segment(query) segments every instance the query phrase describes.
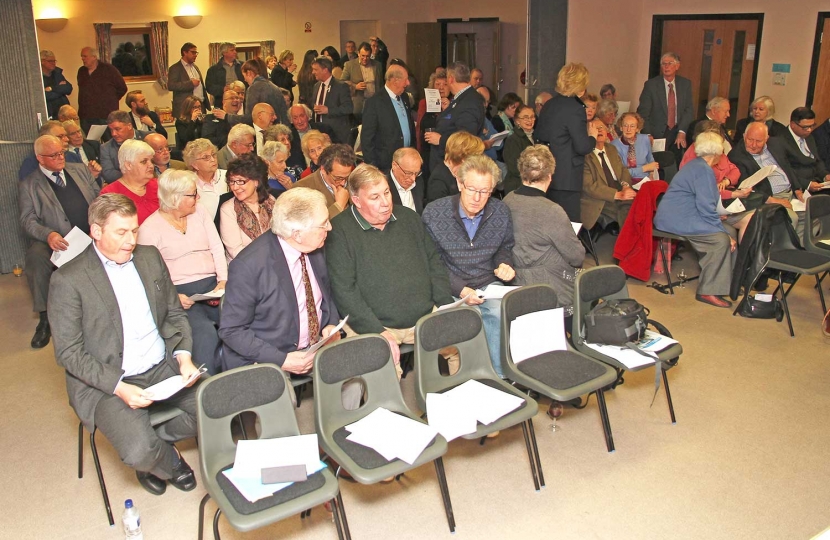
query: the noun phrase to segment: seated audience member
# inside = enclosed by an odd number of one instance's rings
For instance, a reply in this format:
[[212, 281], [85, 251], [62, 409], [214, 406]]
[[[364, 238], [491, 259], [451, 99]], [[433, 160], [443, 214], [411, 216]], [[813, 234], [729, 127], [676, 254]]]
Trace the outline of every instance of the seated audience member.
[[130, 119], [134, 129], [153, 133], [157, 133], [167, 138], [168, 134], [157, 114], [150, 108], [141, 90], [134, 90], [127, 93], [125, 97], [125, 104], [130, 110]]
[[605, 126], [602, 120], [595, 118], [593, 123], [597, 130], [596, 146], [593, 152], [586, 156], [583, 177], [583, 188], [581, 200], [581, 217], [584, 228], [589, 231], [597, 224], [616, 237], [627, 217], [636, 193], [631, 187], [632, 179], [628, 169], [624, 166], [615, 146], [607, 143]]
[[422, 177], [422, 163], [420, 155], [415, 148], [406, 147], [397, 149], [392, 157], [392, 166], [387, 175], [388, 184], [392, 198], [393, 204], [407, 207], [420, 215], [423, 211], [424, 203], [424, 189]]
[[303, 139], [301, 145], [304, 156], [308, 165], [303, 171], [300, 177], [302, 179], [318, 171], [320, 166], [319, 162], [319, 158], [323, 150], [332, 144], [330, 138], [325, 134], [311, 130], [307, 134]]
[[448, 138], [445, 149], [444, 162], [438, 165], [432, 172], [427, 183], [427, 201], [431, 202], [452, 195], [457, 195], [459, 191], [457, 177], [457, 170], [468, 157], [475, 155], [482, 155], [484, 151], [484, 144], [479, 137], [466, 132], [461, 131], [455, 133]]
[[497, 114], [492, 119], [493, 125], [497, 132], [507, 131], [512, 134], [514, 131], [514, 117], [519, 106], [524, 105], [522, 100], [516, 93], [509, 92], [500, 99], [497, 105]]
[[[100, 164], [102, 168], [101, 176], [104, 182], [110, 183], [119, 179], [122, 174], [119, 159], [119, 150], [122, 144], [128, 140], [142, 140], [147, 133], [144, 131], [138, 131], [133, 128], [130, 118], [129, 113], [122, 111], [114, 111], [108, 115], [106, 121], [111, 134], [111, 139], [100, 146]], [[144, 221], [140, 216], [138, 221]], [[142, 213], [139, 207], [139, 216]]]
[[701, 267], [700, 279], [696, 294], [696, 300], [718, 307], [727, 308], [732, 304], [722, 296], [729, 294], [732, 271], [733, 255], [737, 244], [727, 231], [717, 212], [717, 204], [720, 197], [717, 187], [712, 166], [723, 152], [723, 138], [716, 133], [704, 132], [695, 140], [697, 159], [689, 163], [675, 175], [657, 210], [653, 225], [659, 229], [686, 237], [701, 256], [699, 263]]
[[183, 151], [188, 142], [202, 137], [203, 121], [204, 117], [201, 100], [193, 96], [189, 96], [183, 101], [179, 117], [177, 117], [175, 122], [176, 132], [176, 148], [179, 152]]
[[[724, 125], [730, 116], [731, 106], [728, 99], [721, 97], [714, 97], [707, 103], [705, 116], [692, 122], [689, 127], [687, 133], [693, 134], [697, 132], [697, 126], [700, 122], [709, 121], [715, 122], [720, 128], [718, 132], [727, 141], [723, 153], [728, 154], [731, 150], [732, 146], [729, 140], [729, 136]], [[681, 161], [685, 161], [689, 154], [688, 149]], [[691, 152], [691, 159], [695, 159], [695, 153]]]
[[[207, 139], [219, 149], [227, 144], [228, 135], [231, 128], [227, 118], [219, 119], [212, 112], [205, 116], [202, 125], [202, 137]], [[226, 90], [223, 95], [222, 106], [222, 110], [229, 114], [238, 114], [242, 106], [242, 102], [237, 93], [230, 90]]]
[[576, 275], [582, 266], [585, 255], [585, 249], [571, 227], [568, 216], [560, 206], [546, 198], [545, 194], [550, 183], [555, 166], [555, 161], [549, 149], [543, 145], [536, 145], [527, 148], [521, 153], [518, 162], [522, 185], [505, 197], [504, 201], [511, 213], [515, 244], [512, 250], [515, 273], [514, 285], [548, 284], [556, 290], [558, 306], [565, 308], [566, 326], [570, 331], [570, 320], [573, 313], [573, 292]]
[[643, 119], [638, 113], [628, 112], [622, 114], [617, 122], [617, 126], [620, 130], [621, 136], [610, 143], [616, 147], [624, 164], [628, 169], [634, 184], [644, 178], [649, 177], [651, 172], [659, 170], [659, 163], [654, 160], [651, 149], [651, 141], [648, 135], [639, 133], [645, 123]]
[[270, 141], [265, 143], [261, 157], [265, 162], [268, 168], [268, 186], [272, 195], [278, 197], [293, 185], [295, 178], [286, 169], [286, 162], [289, 150], [284, 144], [276, 141]]
[[585, 93], [581, 98], [585, 106], [586, 113], [587, 117], [587, 121], [590, 122], [595, 118], [599, 101], [599, 98], [594, 94], [589, 93]]
[[503, 184], [503, 192], [507, 194], [518, 188], [522, 183], [518, 165], [519, 157], [525, 149], [533, 145], [533, 131], [536, 116], [532, 107], [520, 105], [515, 112], [514, 121], [516, 125], [516, 130], [505, 140], [504, 147], [503, 156], [507, 171], [507, 175], [504, 179]]
[[[724, 206], [728, 206], [734, 198], [745, 198], [751, 193], [751, 189], [739, 190], [735, 189], [742, 174], [737, 166], [730, 161], [727, 155], [723, 153], [718, 160], [713, 163], [713, 169], [720, 194]], [[700, 133], [706, 132], [717, 133], [723, 137], [721, 124], [713, 120], [704, 120], [696, 123], [693, 135], [695, 141]], [[683, 168], [689, 162], [697, 159], [694, 142], [687, 149], [681, 162], [679, 168]], [[731, 149], [731, 145], [724, 138], [726, 145]]]
[[98, 198], [90, 205], [88, 223], [93, 243], [75, 259], [54, 273], [49, 292], [50, 323], [54, 334], [56, 362], [66, 370], [67, 393], [73, 409], [90, 433], [96, 429], [110, 441], [125, 464], [135, 470], [140, 484], [153, 495], [165, 493], [168, 481], [179, 490], [189, 491], [195, 488], [196, 480], [192, 470], [172, 443], [196, 436], [196, 394], [194, 388], [185, 388], [163, 402], [183, 410], [183, 414], [155, 427], [150, 426], [148, 411], [155, 405], [151, 395], [143, 389], [177, 375], [186, 379], [197, 371], [191, 356], [192, 344], [191, 329], [163, 260], [155, 248], [136, 245], [138, 222], [134, 203], [124, 195], [108, 194]]
[[781, 137], [789, 149], [788, 157], [789, 163], [799, 180], [802, 187], [812, 191], [821, 190], [821, 184], [830, 180], [830, 174], [818, 152], [818, 148], [812, 134], [816, 126], [815, 112], [806, 107], [798, 107], [791, 112], [790, 122], [787, 130], [787, 134]]
[[255, 133], [255, 147], [257, 155], [261, 156], [263, 147], [265, 140], [265, 133], [268, 128], [273, 125], [276, 119], [276, 115], [273, 108], [268, 103], [259, 103], [254, 107], [252, 112], [253, 126]]
[[244, 124], [238, 124], [233, 126], [229, 132], [227, 144], [217, 152], [218, 166], [221, 169], [227, 169], [230, 162], [234, 159], [253, 151], [255, 147], [255, 131], [251, 126]]
[[170, 154], [167, 138], [158, 133], [150, 133], [145, 136], [144, 141], [153, 148], [155, 153], [152, 159], [154, 167], [154, 176], [157, 178], [164, 172], [169, 169], [178, 170], [187, 170], [184, 162], [177, 160], [172, 160]]
[[[137, 209], [137, 217], [139, 226], [153, 213], [160, 207], [157, 193], [158, 187], [154, 172], [153, 158], [156, 152], [146, 143], [139, 140], [130, 139], [124, 141], [118, 151], [118, 162], [120, 169], [121, 177], [103, 188], [100, 194], [117, 193], [126, 196], [132, 200]], [[115, 133], [110, 142], [117, 141]]]
[[70, 246], [64, 237], [75, 227], [88, 234], [89, 228], [87, 213], [89, 205], [98, 195], [100, 188], [87, 168], [82, 164], [66, 162], [62, 141], [53, 135], [42, 135], [35, 140], [34, 149], [38, 167], [22, 180], [19, 186], [18, 199], [20, 228], [30, 242], [25, 255], [26, 276], [32, 299], [34, 311], [39, 314], [40, 320], [30, 344], [32, 348], [39, 349], [47, 346], [51, 335], [47, 314], [47, 301], [50, 281], [55, 267], [50, 259], [54, 251], [64, 251]]
[[[70, 140], [65, 129], [60, 121], [54, 120], [48, 120], [42, 125], [38, 131], [38, 136], [49, 135], [56, 137], [61, 141], [64, 154], [64, 159], [69, 163], [83, 163], [81, 157], [75, 153], [69, 153]], [[18, 172], [18, 179], [22, 181], [26, 177], [33, 172], [38, 169], [38, 161], [34, 155], [29, 155], [24, 159]], [[97, 178], [100, 172], [100, 167], [89, 166], [90, 173]]]
[[287, 49], [280, 52], [269, 76], [271, 82], [278, 87], [289, 91], [291, 98], [293, 104], [293, 89], [297, 84], [293, 77], [293, 73], [297, 70], [297, 66], [294, 62], [294, 53]]
[[[67, 154], [73, 153], [80, 158], [83, 163], [88, 166], [90, 162], [98, 163], [100, 154], [100, 143], [97, 141], [86, 140], [83, 131], [78, 123], [71, 121], [63, 121], [62, 125], [69, 139], [69, 145], [67, 149]], [[100, 173], [100, 164], [98, 167]]]
[[607, 83], [602, 86], [600, 90], [600, 95], [601, 99], [606, 100], [617, 101], [616, 94], [616, 89], [613, 84]]
[[356, 157], [351, 147], [343, 144], [330, 145], [322, 151], [319, 156], [320, 167], [316, 172], [292, 185], [292, 187], [304, 187], [313, 189], [323, 194], [326, 200], [330, 219], [346, 209], [349, 203], [349, 193], [345, 185], [356, 164]]
[[321, 122], [312, 122], [313, 113], [310, 108], [303, 104], [297, 104], [289, 108], [289, 113], [291, 121], [291, 126], [296, 135], [298, 153], [302, 156], [300, 144], [307, 134], [315, 130], [328, 135], [332, 143], [337, 143], [341, 142], [336, 139], [334, 132], [330, 126]]
[[475, 155], [467, 158], [457, 169], [457, 182], [460, 193], [431, 202], [424, 210], [423, 221], [449, 273], [451, 292], [457, 298], [467, 298], [467, 304], [477, 305], [481, 312], [491, 358], [496, 373], [502, 376], [500, 357], [500, 300], [493, 299], [481, 300], [475, 291], [494, 283], [498, 284], [510, 282], [515, 276], [512, 251], [514, 245], [513, 228], [509, 209], [503, 202], [490, 196], [499, 180], [499, 172], [494, 162], [484, 155]]
[[537, 118], [546, 102], [551, 99], [552, 95], [548, 92], [539, 92], [534, 101], [534, 107]]
[[220, 367], [216, 363], [219, 342], [216, 327], [220, 322], [219, 300], [194, 302], [188, 298], [194, 295], [224, 290], [227, 279], [227, 265], [222, 242], [213, 223], [213, 218], [197, 201], [199, 195], [196, 186], [197, 176], [191, 171], [170, 170], [162, 174], [158, 181], [159, 210], [146, 219], [139, 229], [137, 243], [143, 245], [151, 245], [158, 249], [166, 265], [182, 306], [186, 312], [193, 336], [193, 358], [200, 364], [205, 364], [210, 374], [218, 374]]
[[302, 153], [301, 144], [294, 141], [299, 141], [299, 136], [295, 136], [294, 130], [282, 124], [276, 124], [268, 128], [265, 133], [264, 138], [266, 143], [272, 141], [279, 142], [285, 146], [288, 151], [288, 158], [286, 161], [286, 172], [293, 178], [292, 182], [298, 180], [307, 167], [305, 158]]
[[612, 142], [619, 137], [616, 124], [618, 111], [618, 106], [616, 101], [604, 99], [597, 104], [597, 110], [595, 116], [602, 120], [606, 127], [606, 132], [607, 142]]
[[57, 120], [61, 122], [71, 121], [76, 123], [80, 128], [80, 119], [76, 109], [70, 105], [62, 105], [58, 111]]
[[236, 92], [241, 104], [240, 110], [237, 114], [242, 114], [244, 106], [244, 102], [247, 89], [246, 84], [241, 80], [237, 80], [227, 84], [225, 88], [226, 90], [230, 90]]
[[228, 186], [225, 180], [227, 171], [218, 168], [216, 147], [206, 138], [201, 138], [190, 142], [185, 148], [183, 155], [187, 168], [195, 172], [197, 176], [196, 181], [196, 187], [199, 195], [198, 202], [204, 207], [211, 219], [217, 219], [221, 196], [228, 192]]
[[264, 161], [253, 153], [249, 153], [231, 162], [226, 174], [226, 180], [233, 197], [221, 204], [219, 233], [225, 246], [227, 260], [230, 261], [238, 256], [241, 251], [270, 227], [274, 204], [276, 200], [270, 193], [268, 187], [268, 168]]
[[751, 103], [750, 108], [749, 117], [738, 120], [736, 125], [735, 134], [732, 141], [734, 145], [743, 139], [744, 132], [749, 124], [753, 122], [761, 122], [766, 124], [769, 137], [776, 137], [787, 134], [787, 127], [774, 119], [775, 111], [775, 106], [773, 100], [767, 96], [760, 96]]
[[362, 164], [349, 176], [348, 187], [352, 202], [351, 208], [332, 219], [332, 229], [326, 249], [326, 261], [333, 291], [339, 309], [349, 317], [347, 334], [379, 333], [388, 340], [400, 379], [399, 356], [399, 343], [414, 344], [414, 326], [421, 317], [432, 312], [435, 308], [453, 301], [446, 269], [436, 251], [435, 245], [415, 212], [393, 203], [390, 189], [382, 172], [370, 165]]

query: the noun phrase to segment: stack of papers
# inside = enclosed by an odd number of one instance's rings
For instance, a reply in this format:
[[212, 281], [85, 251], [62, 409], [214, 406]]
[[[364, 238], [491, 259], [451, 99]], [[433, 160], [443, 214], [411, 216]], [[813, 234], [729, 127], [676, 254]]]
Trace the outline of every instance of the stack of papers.
[[510, 351], [513, 362], [517, 364], [527, 359], [549, 352], [567, 350], [567, 342], [564, 327], [564, 314], [563, 307], [526, 314], [517, 318], [511, 322], [510, 331]]
[[294, 465], [305, 465], [307, 476], [326, 468], [326, 464], [319, 460], [317, 434], [309, 434], [297, 436], [272, 439], [240, 440], [237, 445], [234, 467], [223, 472], [246, 499], [252, 503], [269, 496], [291, 485], [293, 482], [273, 484], [262, 484], [261, 473], [263, 468], [280, 467]]
[[520, 287], [517, 286], [508, 286], [492, 283], [484, 289], [476, 289], [476, 293], [478, 297], [486, 300], [489, 299], [501, 299], [509, 292]]
[[167, 399], [189, 385], [192, 382], [206, 372], [207, 368], [203, 364], [192, 375], [185, 380], [181, 375], [175, 375], [165, 380], [148, 387], [143, 392], [151, 394], [148, 398], [154, 401], [159, 401]]
[[810, 192], [805, 189], [802, 194], [803, 201], [798, 199], [797, 197], [793, 197], [790, 202], [793, 212], [806, 212], [806, 204], [808, 199], [812, 196]]
[[657, 359], [657, 353], [665, 349], [678, 342], [675, 340], [646, 329], [644, 337], [635, 345], [642, 351], [646, 352], [648, 356], [639, 353], [629, 348], [610, 345], [606, 345], [586, 343], [587, 346], [605, 355], [613, 358], [619, 361], [629, 369], [633, 369], [642, 366], [654, 364]]
[[412, 465], [439, 432], [435, 428], [402, 415], [396, 414], [386, 409], [381, 407], [356, 422], [344, 427], [351, 433], [346, 439], [350, 441], [373, 449], [390, 462], [396, 458]]
[[665, 151], [666, 147], [666, 141], [665, 137], [660, 139], [654, 139], [652, 143], [652, 152], [661, 152]]
[[52, 263], [59, 268], [73, 259], [87, 248], [92, 241], [90, 237], [75, 226], [64, 238], [69, 245], [65, 251], [54, 251], [50, 259]]
[[431, 393], [426, 394], [427, 415], [430, 424], [448, 441], [476, 431], [478, 422], [489, 425], [521, 406], [525, 402], [523, 398], [508, 393], [488, 386], [474, 380], [470, 380], [443, 394]]

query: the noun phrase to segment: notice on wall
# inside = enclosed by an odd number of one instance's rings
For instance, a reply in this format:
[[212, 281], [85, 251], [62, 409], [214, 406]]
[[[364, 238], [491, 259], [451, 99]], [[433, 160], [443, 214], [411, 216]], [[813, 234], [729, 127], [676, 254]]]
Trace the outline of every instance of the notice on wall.
[[754, 44], [748, 44], [747, 49], [746, 60], [750, 61], [754, 61], [756, 52], [756, 45]]

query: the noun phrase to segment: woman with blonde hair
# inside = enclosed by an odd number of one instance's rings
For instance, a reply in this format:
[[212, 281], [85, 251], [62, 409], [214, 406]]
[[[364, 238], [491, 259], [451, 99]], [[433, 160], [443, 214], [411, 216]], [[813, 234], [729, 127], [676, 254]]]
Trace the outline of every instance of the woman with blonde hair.
[[279, 88], [287, 90], [290, 94], [290, 99], [292, 105], [293, 103], [293, 88], [298, 84], [293, 78], [293, 73], [297, 70], [297, 66], [294, 62], [294, 53], [287, 49], [280, 52], [276, 59], [277, 61], [272, 70], [270, 76], [270, 80]]
[[773, 100], [768, 96], [760, 96], [751, 103], [748, 117], [738, 121], [736, 125], [735, 134], [733, 140], [733, 145], [737, 145], [743, 138], [744, 133], [748, 124], [752, 122], [765, 122], [768, 128], [769, 137], [775, 137], [784, 135], [788, 135], [788, 128], [783, 124], [774, 119], [775, 113], [775, 106]]
[[461, 165], [469, 156], [484, 154], [485, 144], [479, 137], [463, 131], [459, 131], [451, 135], [447, 140], [444, 158], [444, 162], [440, 164], [432, 171], [427, 184], [427, 203], [441, 198], [459, 193], [456, 176], [458, 170]]
[[565, 210], [571, 221], [580, 222], [582, 183], [585, 156], [594, 150], [596, 144], [597, 128], [587, 122], [586, 107], [580, 98], [585, 94], [589, 81], [589, 74], [584, 65], [577, 63], [568, 63], [558, 72], [556, 91], [556, 95], [550, 99], [540, 113], [534, 132], [536, 140], [549, 146], [558, 165], [554, 173], [547, 195]]
[[315, 172], [319, 169], [319, 158], [323, 150], [332, 144], [329, 136], [317, 130], [309, 130], [303, 138], [301, 144], [303, 153], [307, 159], [309, 165], [301, 174], [300, 179], [304, 178]]

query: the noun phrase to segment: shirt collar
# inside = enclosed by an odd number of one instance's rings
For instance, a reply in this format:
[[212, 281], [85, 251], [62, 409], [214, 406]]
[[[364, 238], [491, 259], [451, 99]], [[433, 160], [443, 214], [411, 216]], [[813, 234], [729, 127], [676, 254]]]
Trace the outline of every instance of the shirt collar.
[[322, 85], [323, 84], [327, 86], [329, 85], [333, 77], [330, 74], [330, 77], [324, 81], [323, 81]]
[[[50, 171], [41, 165], [39, 165], [39, 167], [41, 171], [50, 181], [54, 182], [54, 171]], [[61, 171], [57, 171], [61, 174], [61, 178], [64, 178], [64, 172], [62, 169]]]
[[474, 221], [481, 218], [484, 214], [486, 207], [489, 202], [485, 204], [485, 206], [476, 216], [470, 217], [466, 214], [465, 210], [464, 210], [459, 197], [458, 203], [458, 207], [459, 215], [462, 220], [469, 220]]
[[277, 236], [278, 241], [281, 246], [287, 262], [290, 267], [294, 266], [303, 254], [303, 253], [298, 250], [292, 246], [285, 240], [281, 237]]
[[390, 175], [397, 190], [401, 191], [409, 192], [414, 188], [415, 184], [414, 182], [408, 189], [402, 187], [397, 180], [393, 172], [390, 169]]
[[797, 143], [799, 143], [802, 139], [806, 141], [807, 140], [803, 138], [794, 133], [791, 126], [786, 127], [796, 142]]
[[[355, 205], [350, 205], [351, 211], [353, 216], [363, 231], [376, 230], [380, 230], [370, 224], [360, 213], [357, 209]], [[387, 225], [397, 220], [393, 212], [388, 220]]]
[[399, 97], [391, 90], [390, 90], [388, 86], [384, 85], [384, 87], [387, 92], [392, 100], [393, 101], [397, 101]]
[[467, 86], [460, 90], [453, 96], [453, 100], [457, 99], [461, 94], [468, 90], [472, 86], [468, 85]]
[[105, 267], [116, 268], [123, 268], [133, 263], [134, 253], [131, 253], [130, 258], [127, 262], [120, 264], [113, 261], [109, 259], [104, 255], [100, 251], [97, 247], [97, 242], [93, 239], [93, 247], [97, 255], [102, 263]]

